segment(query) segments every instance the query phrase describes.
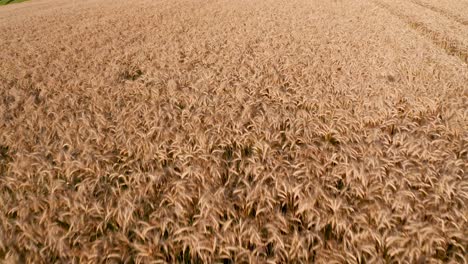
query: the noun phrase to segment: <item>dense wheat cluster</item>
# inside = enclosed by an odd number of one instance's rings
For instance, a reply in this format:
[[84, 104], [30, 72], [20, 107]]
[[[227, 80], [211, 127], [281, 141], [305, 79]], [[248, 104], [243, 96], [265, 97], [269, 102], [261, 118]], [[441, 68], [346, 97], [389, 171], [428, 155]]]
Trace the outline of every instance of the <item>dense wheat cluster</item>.
[[290, 1], [268, 0], [138, 0], [132, 1], [98, 0], [37, 0], [0, 7], [0, 261], [7, 263], [345, 263], [468, 263], [468, 2], [455, 0], [294, 0]]

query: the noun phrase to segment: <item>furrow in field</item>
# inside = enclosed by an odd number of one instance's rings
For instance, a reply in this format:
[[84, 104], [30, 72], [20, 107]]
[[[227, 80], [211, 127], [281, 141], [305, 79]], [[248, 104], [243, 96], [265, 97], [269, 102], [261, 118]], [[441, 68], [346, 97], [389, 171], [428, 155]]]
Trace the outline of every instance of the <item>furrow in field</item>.
[[378, 1], [373, 1], [376, 5], [380, 7], [385, 9], [393, 15], [404, 21], [406, 23], [412, 28], [427, 38], [433, 43], [437, 46], [445, 51], [449, 55], [458, 57], [461, 60], [466, 63], [468, 63], [468, 54], [467, 47], [460, 41], [452, 38], [431, 28], [424, 23], [420, 22], [416, 20], [412, 17], [399, 11], [398, 9], [386, 3]]
[[411, 0], [411, 2], [422, 7], [429, 9], [434, 12], [438, 13], [446, 17], [447, 18], [457, 22], [463, 25], [468, 25], [468, 20], [443, 8], [438, 7], [428, 3], [418, 0]]
[[425, 4], [441, 9], [446, 10], [447, 12], [452, 14], [463, 19], [464, 21], [468, 21], [468, 1], [450, 0], [417, 0]]
[[[414, 21], [420, 22], [426, 25], [430, 29], [441, 33], [448, 38], [458, 41], [464, 45], [462, 46], [468, 47], [468, 27], [465, 26], [457, 22], [452, 19], [448, 18], [440, 13], [416, 4], [412, 2], [403, 0], [378, 0], [391, 6], [400, 13], [401, 13], [409, 17]], [[427, 1], [423, 1], [433, 6], [437, 6], [443, 8], [445, 6], [440, 6]], [[424, 0], [417, 0], [422, 1]]]

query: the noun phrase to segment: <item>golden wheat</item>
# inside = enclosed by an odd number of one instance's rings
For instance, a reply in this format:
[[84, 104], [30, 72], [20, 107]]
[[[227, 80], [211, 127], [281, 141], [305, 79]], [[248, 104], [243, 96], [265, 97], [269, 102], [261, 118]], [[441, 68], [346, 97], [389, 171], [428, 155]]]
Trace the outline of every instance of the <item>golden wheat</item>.
[[33, 0], [0, 8], [0, 261], [7, 263], [416, 263], [466, 263], [468, 246], [468, 36], [466, 6], [462, 1], [314, 0], [277, 1], [220, 0], [190, 1]]

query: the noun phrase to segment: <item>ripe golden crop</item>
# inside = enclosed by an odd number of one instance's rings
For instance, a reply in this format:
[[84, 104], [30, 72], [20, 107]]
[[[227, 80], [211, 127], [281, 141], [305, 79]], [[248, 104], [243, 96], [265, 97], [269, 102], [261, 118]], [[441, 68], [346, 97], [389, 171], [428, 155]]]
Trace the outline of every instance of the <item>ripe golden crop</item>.
[[468, 246], [468, 55], [468, 6], [459, 0], [335, 0], [258, 1], [254, 0], [156, 0], [115, 1], [107, 0], [33, 0], [0, 7], [0, 262], [11, 263], [431, 263], [466, 263]]

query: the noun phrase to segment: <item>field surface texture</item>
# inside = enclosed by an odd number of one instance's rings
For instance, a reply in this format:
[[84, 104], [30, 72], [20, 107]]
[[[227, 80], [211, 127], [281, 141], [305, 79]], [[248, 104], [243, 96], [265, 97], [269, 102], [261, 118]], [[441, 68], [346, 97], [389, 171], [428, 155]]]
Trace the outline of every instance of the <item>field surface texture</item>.
[[468, 0], [203, 0], [131, 0], [37, 0], [0, 7], [0, 263], [406, 263], [467, 263], [468, 237]]

